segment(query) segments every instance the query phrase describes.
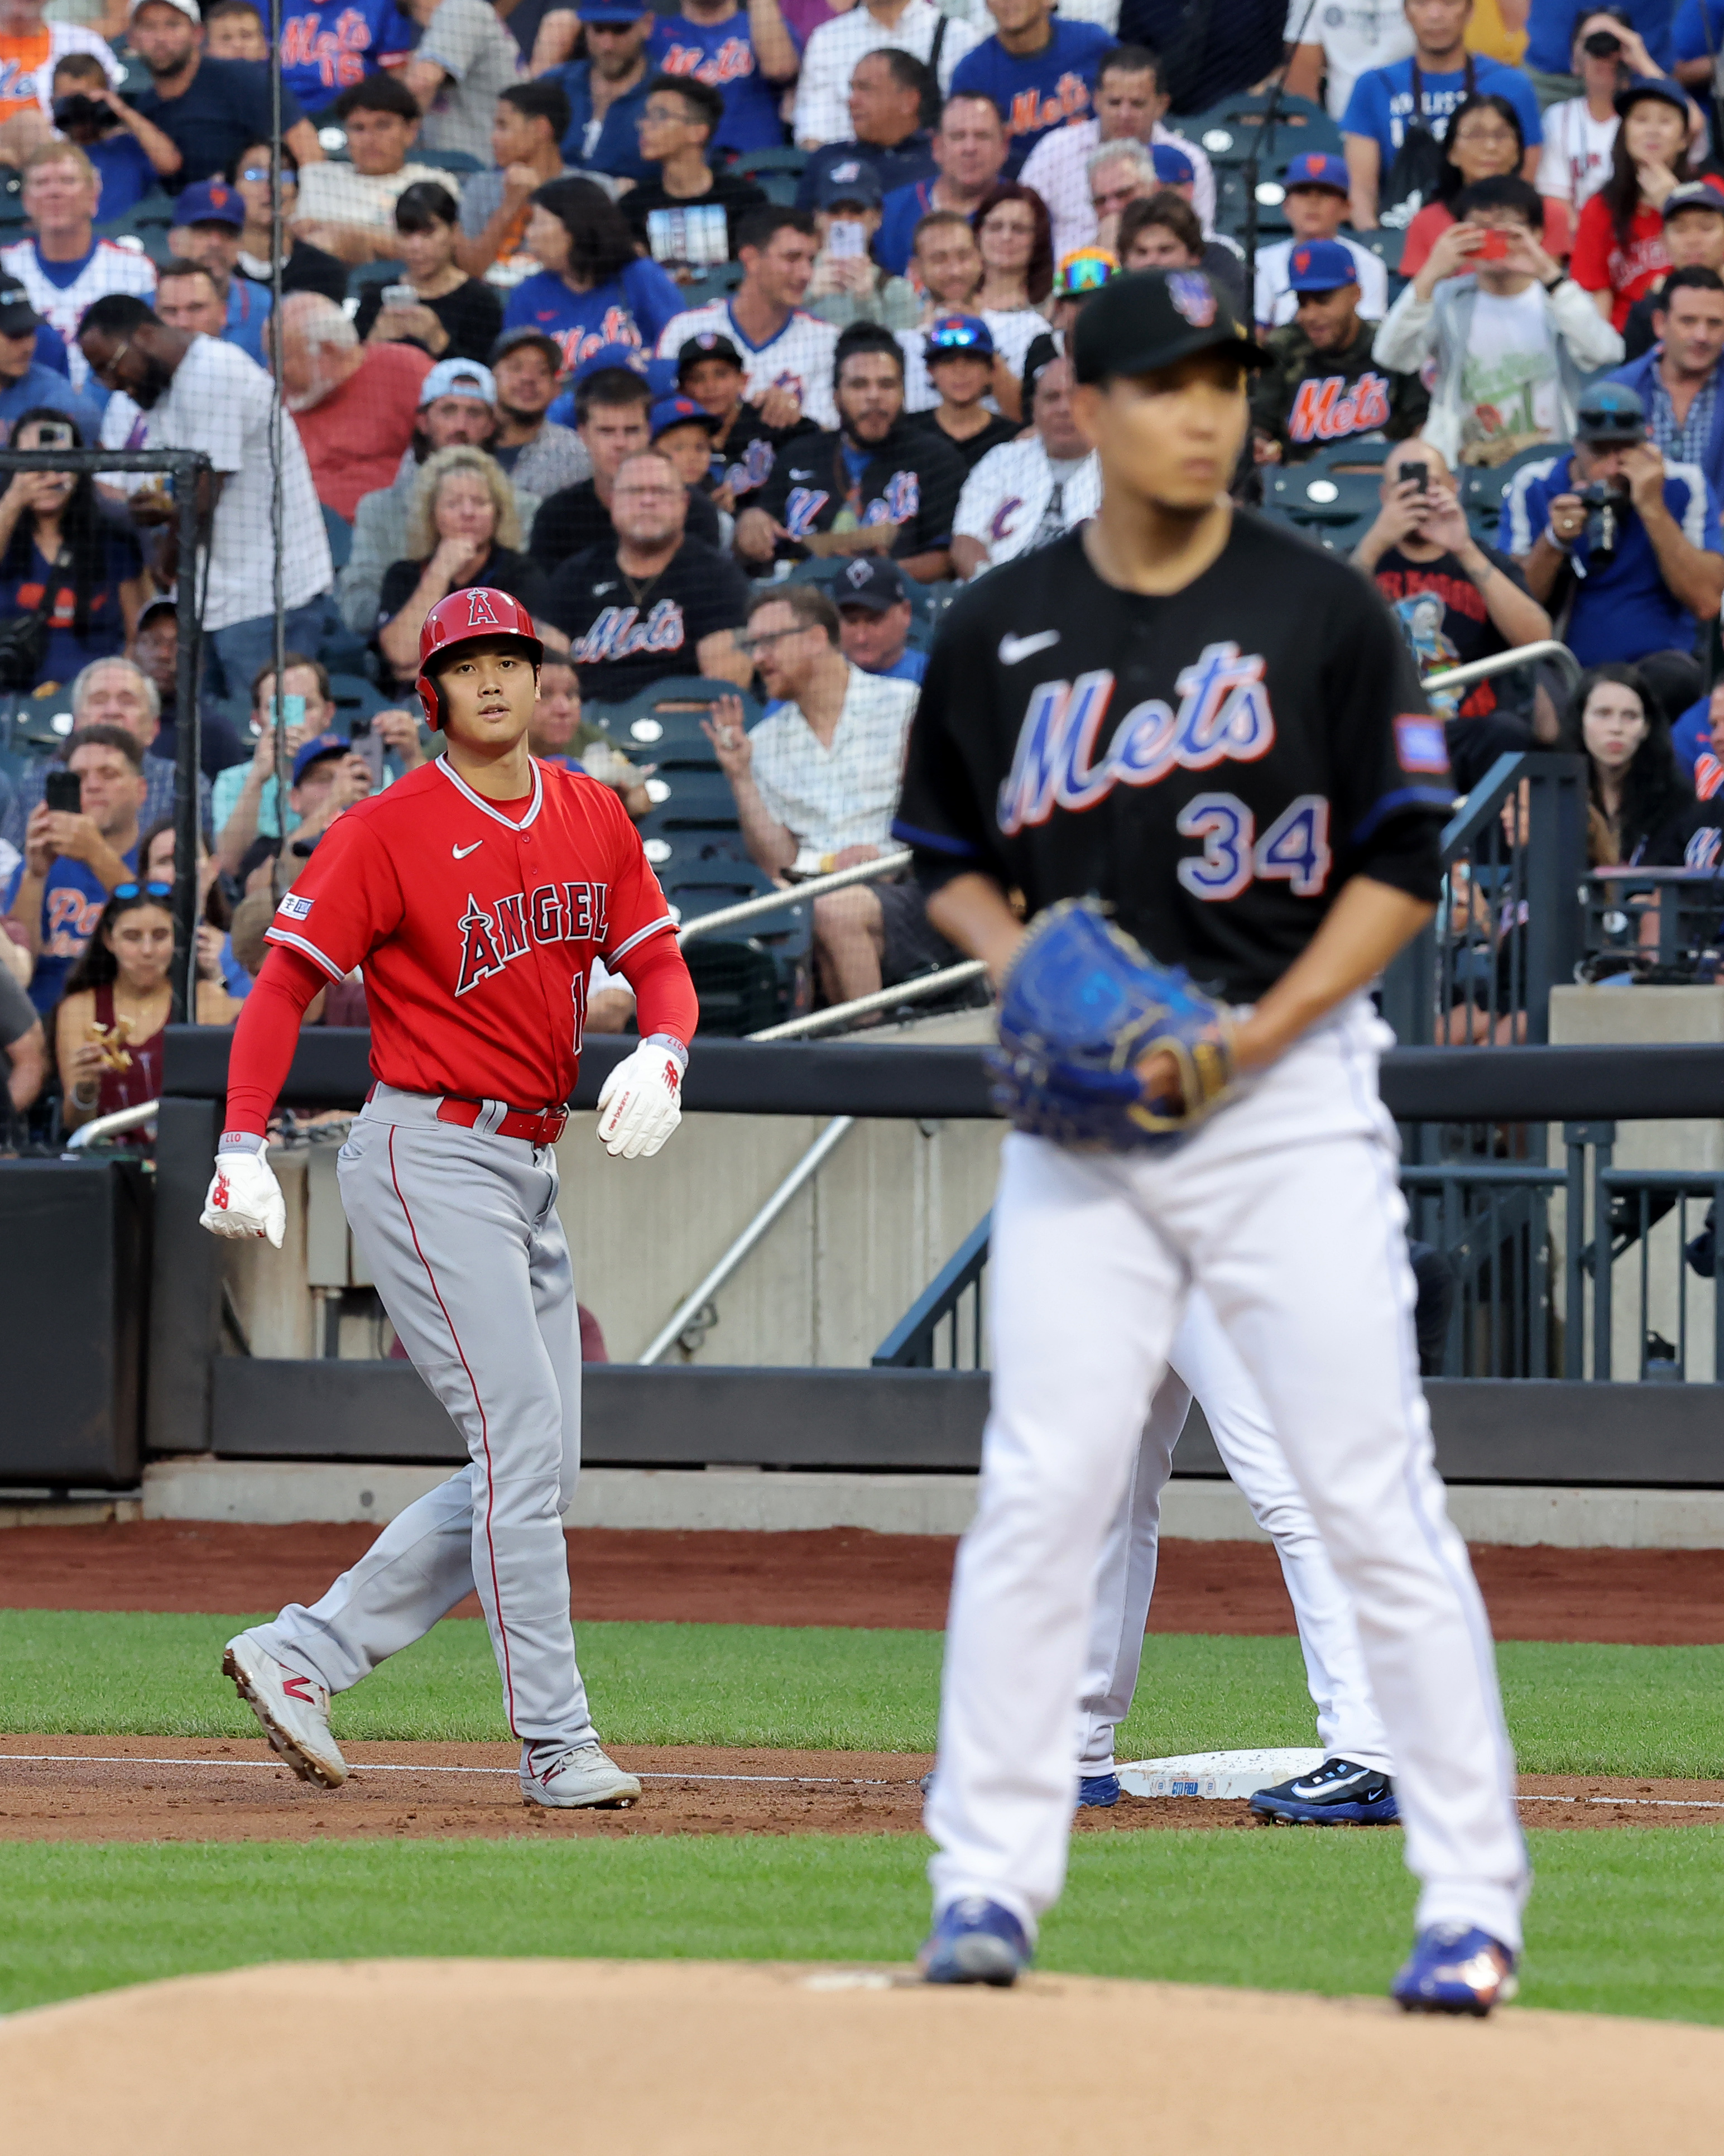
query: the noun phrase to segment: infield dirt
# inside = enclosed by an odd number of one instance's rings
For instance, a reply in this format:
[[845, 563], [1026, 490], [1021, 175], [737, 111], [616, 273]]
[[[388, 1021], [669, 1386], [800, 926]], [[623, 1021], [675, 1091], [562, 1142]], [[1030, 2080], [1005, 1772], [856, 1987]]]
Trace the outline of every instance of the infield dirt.
[[[644, 1782], [641, 1802], [623, 1811], [551, 1813], [522, 1803], [516, 1778], [516, 1748], [499, 1743], [355, 1743], [346, 1748], [352, 1774], [338, 1791], [320, 1791], [296, 1780], [260, 1741], [60, 1736], [0, 1738], [0, 1841], [318, 1841], [556, 1835], [623, 1838], [670, 1834], [762, 1835], [915, 1833], [921, 1828], [921, 1776], [932, 1762], [925, 1755], [615, 1746], [613, 1754]], [[1577, 1830], [1724, 1824], [1724, 1781], [1660, 1782], [1623, 1778], [1523, 1776], [1521, 1815], [1526, 1825]], [[1114, 1809], [1078, 1813], [1079, 1832], [1105, 1835], [1177, 1828], [1262, 1831], [1244, 1803], [1187, 1799], [1143, 1800], [1126, 1796]]]
[[[855, 1529], [784, 1533], [583, 1529], [568, 1534], [573, 1608], [577, 1619], [936, 1630], [944, 1626], [955, 1541], [951, 1537], [885, 1535]], [[0, 1608], [180, 1612], [271, 1612], [290, 1600], [314, 1599], [371, 1544], [372, 1527], [310, 1524], [284, 1527], [147, 1521], [88, 1527], [0, 1530]], [[1591, 1550], [1484, 1546], [1472, 1554], [1497, 1638], [1664, 1645], [1724, 1641], [1724, 1551]], [[1267, 1544], [1171, 1540], [1163, 1543], [1149, 1630], [1160, 1632], [1286, 1635], [1296, 1629], [1276, 1558]], [[479, 1615], [470, 1598], [453, 1614]]]

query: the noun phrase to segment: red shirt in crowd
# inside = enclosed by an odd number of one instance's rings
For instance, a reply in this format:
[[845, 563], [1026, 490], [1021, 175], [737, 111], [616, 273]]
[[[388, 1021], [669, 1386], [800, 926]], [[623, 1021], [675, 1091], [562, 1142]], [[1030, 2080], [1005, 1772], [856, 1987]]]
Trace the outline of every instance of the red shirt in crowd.
[[413, 436], [421, 386], [433, 363], [427, 353], [408, 345], [389, 343], [365, 346], [362, 364], [346, 381], [314, 406], [295, 415], [320, 501], [351, 522], [364, 495], [392, 485]]
[[1643, 201], [1637, 206], [1626, 247], [1619, 242], [1609, 209], [1601, 194], [1594, 194], [1582, 208], [1570, 263], [1570, 274], [1583, 288], [1592, 292], [1609, 292], [1613, 295], [1612, 324], [1620, 332], [1632, 305], [1670, 266], [1661, 212]]

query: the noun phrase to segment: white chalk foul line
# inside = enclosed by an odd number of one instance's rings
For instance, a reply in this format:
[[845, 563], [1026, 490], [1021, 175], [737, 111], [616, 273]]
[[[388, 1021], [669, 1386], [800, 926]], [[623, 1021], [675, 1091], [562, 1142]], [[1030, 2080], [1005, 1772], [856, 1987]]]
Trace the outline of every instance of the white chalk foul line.
[[[191, 1768], [244, 1768], [286, 1771], [279, 1759], [193, 1758], [115, 1755], [0, 1754], [0, 1768], [8, 1763], [129, 1765]], [[901, 1785], [882, 1779], [659, 1772], [639, 1774], [637, 1779], [675, 1782], [681, 1781], [782, 1785], [887, 1788]], [[391, 1773], [518, 1778], [519, 1768], [393, 1763], [353, 1762], [349, 1766], [350, 1777]]]

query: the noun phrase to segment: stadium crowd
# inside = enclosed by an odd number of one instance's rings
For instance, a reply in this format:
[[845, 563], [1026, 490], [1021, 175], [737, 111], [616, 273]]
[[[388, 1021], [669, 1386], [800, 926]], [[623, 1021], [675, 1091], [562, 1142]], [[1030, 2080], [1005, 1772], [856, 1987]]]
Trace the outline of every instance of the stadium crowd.
[[[448, 592], [484, 583], [528, 607], [547, 647], [533, 747], [615, 786], [667, 864], [666, 801], [700, 793], [741, 889], [789, 882], [887, 853], [905, 739], [934, 620], [958, 585], [1071, 530], [1095, 509], [1098, 474], [1075, 422], [1065, 334], [1109, 277], [1145, 267], [1206, 276], [1266, 342], [1237, 499], [1325, 531], [1378, 586], [1427, 670], [1560, 635], [1587, 671], [1576, 694], [1526, 670], [1439, 700], [1463, 791], [1506, 748], [1560, 743], [1588, 757], [1593, 862], [1711, 865], [1724, 771], [1724, 689], [1709, 696], [1724, 575], [1724, 110], [1721, 0], [692, 0], [655, 12], [634, 0], [287, 0], [278, 153], [264, 20], [247, 0], [0, 0], [0, 440], [13, 449], [187, 449], [210, 459], [198, 563], [181, 564], [171, 490], [156, 473], [0, 474], [0, 1050], [11, 1111], [46, 1132], [155, 1096], [170, 997], [179, 576], [194, 578], [200, 707], [198, 1018], [228, 1024], [250, 988], [270, 911], [336, 816], [437, 751], [412, 694], [420, 623]], [[952, 961], [906, 880], [851, 886], [815, 901], [809, 988], [840, 1002]], [[706, 680], [699, 735], [627, 724], [659, 682]], [[1271, 83], [1281, 116], [1253, 202], [1235, 145]], [[275, 680], [273, 421], [279, 398], [285, 663]], [[1302, 515], [1300, 467], [1352, 486], [1352, 522]], [[363, 1023], [361, 981], [321, 997], [314, 1023]], [[589, 1025], [626, 1029], [627, 988], [595, 981]]]

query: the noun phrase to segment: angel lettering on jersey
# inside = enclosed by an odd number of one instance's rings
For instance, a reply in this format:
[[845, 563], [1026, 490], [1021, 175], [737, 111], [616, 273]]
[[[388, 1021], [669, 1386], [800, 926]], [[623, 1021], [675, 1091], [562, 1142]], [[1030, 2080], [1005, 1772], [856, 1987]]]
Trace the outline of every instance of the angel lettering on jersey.
[[1125, 714], [1100, 764], [1091, 759], [1112, 698], [1116, 680], [1111, 670], [1084, 674], [1075, 681], [1042, 682], [1032, 693], [1018, 739], [1012, 770], [999, 793], [996, 819], [1006, 836], [1047, 821], [1056, 806], [1080, 813], [1097, 804], [1119, 784], [1152, 786], [1175, 768], [1205, 770], [1224, 760], [1255, 761], [1275, 743], [1275, 725], [1264, 676], [1265, 661], [1229, 642], [1206, 645], [1195, 663], [1182, 670], [1174, 684], [1181, 700], [1177, 712], [1162, 700], [1147, 700]]
[[465, 910], [457, 924], [463, 941], [454, 994], [459, 998], [535, 947], [571, 942], [603, 943], [608, 938], [608, 884], [573, 880], [512, 893], [491, 901], [488, 911], [469, 892]]

